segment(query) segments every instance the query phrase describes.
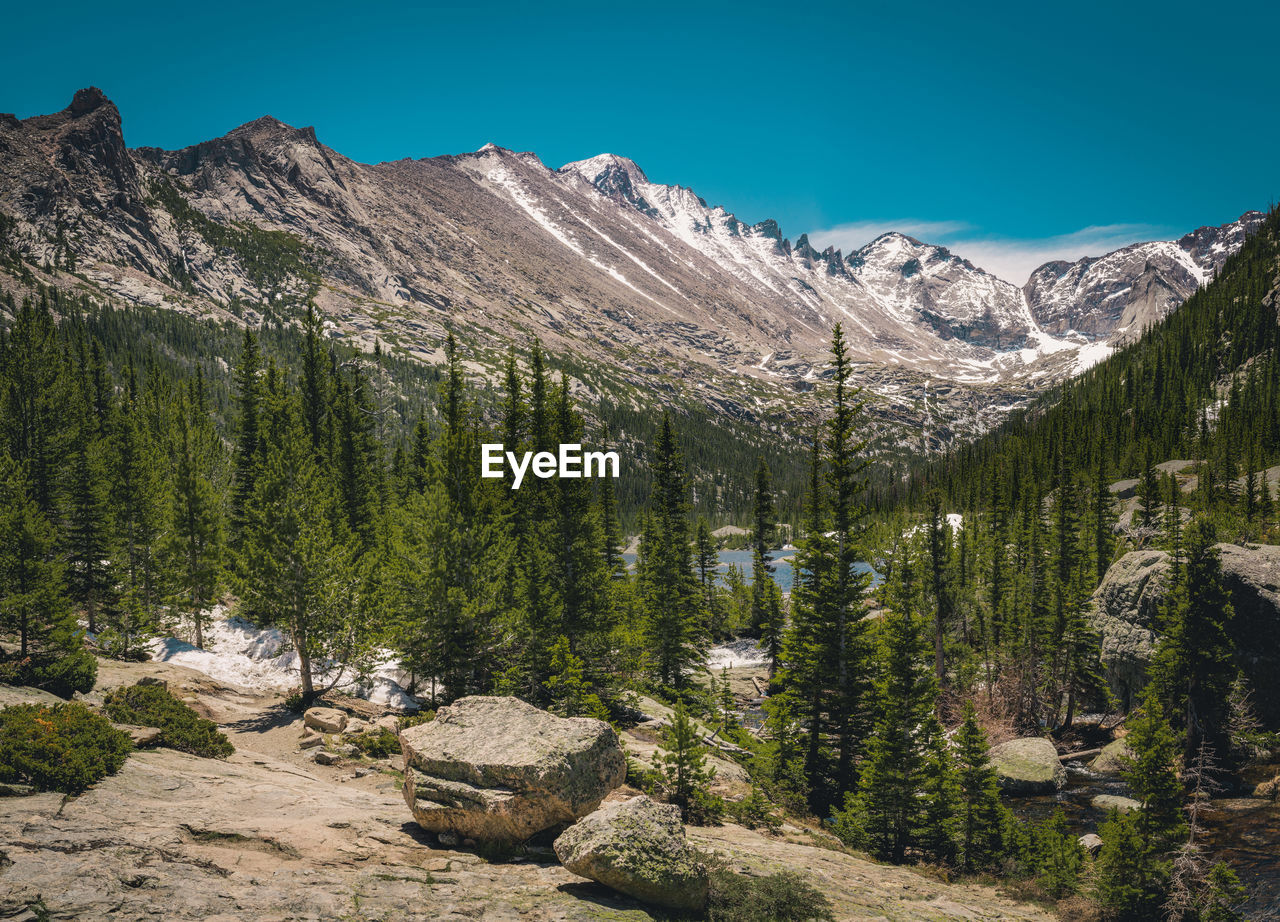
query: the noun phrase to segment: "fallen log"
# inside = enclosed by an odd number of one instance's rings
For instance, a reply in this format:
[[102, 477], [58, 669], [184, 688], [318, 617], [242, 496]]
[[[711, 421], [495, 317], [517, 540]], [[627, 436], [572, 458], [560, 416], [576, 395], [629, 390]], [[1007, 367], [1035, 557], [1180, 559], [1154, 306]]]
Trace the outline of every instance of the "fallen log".
[[1092, 758], [1097, 756], [1102, 752], [1102, 748], [1096, 748], [1059, 755], [1059, 759], [1063, 764], [1074, 760], [1081, 759]]

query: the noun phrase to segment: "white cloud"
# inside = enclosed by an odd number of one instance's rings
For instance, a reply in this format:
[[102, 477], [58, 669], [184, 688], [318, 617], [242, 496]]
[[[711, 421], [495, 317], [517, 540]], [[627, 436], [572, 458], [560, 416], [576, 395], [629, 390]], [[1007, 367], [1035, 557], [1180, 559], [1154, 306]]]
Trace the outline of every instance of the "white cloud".
[[844, 224], [810, 233], [810, 241], [818, 250], [834, 244], [847, 255], [886, 231], [895, 230], [926, 242], [946, 246], [953, 252], [999, 278], [1021, 285], [1027, 280], [1034, 269], [1047, 262], [1057, 260], [1074, 260], [1087, 256], [1099, 256], [1131, 243], [1172, 238], [1175, 234], [1169, 228], [1146, 224], [1117, 224], [1086, 227], [1070, 233], [1038, 238], [1015, 238], [985, 233], [963, 222], [906, 219], [895, 221], [872, 221]]

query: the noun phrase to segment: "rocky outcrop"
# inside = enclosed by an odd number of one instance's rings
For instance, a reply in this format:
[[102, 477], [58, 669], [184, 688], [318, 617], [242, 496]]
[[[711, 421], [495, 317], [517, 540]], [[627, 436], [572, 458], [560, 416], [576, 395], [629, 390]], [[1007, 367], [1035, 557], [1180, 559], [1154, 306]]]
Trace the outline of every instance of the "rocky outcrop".
[[656, 803], [645, 795], [625, 801], [608, 804], [573, 825], [556, 840], [554, 847], [557, 857], [569, 871], [646, 902], [678, 910], [697, 911], [705, 907], [708, 891], [708, 873], [698, 854], [686, 841], [679, 807]]
[[[228, 685], [186, 666], [101, 659], [97, 692], [132, 686], [145, 676], [156, 676], [229, 734], [237, 751], [225, 760], [211, 760], [166, 749], [133, 752], [121, 770], [75, 798], [18, 789], [0, 792], [0, 919], [74, 920], [78, 922], [161, 919], [167, 922], [374, 919], [426, 922], [520, 919], [524, 922], [593, 922], [602, 918], [640, 922], [669, 918], [669, 910], [651, 907], [575, 876], [551, 857], [530, 853], [527, 860], [490, 862], [474, 852], [446, 850], [407, 818], [398, 770], [382, 760], [341, 767], [317, 767], [295, 748], [301, 717], [285, 709], [281, 696]], [[685, 832], [694, 847], [715, 851], [733, 868], [758, 875], [799, 868], [832, 900], [838, 918], [890, 918], [900, 922], [1052, 922], [1043, 908], [1017, 903], [989, 886], [943, 882], [905, 868], [889, 867], [814, 844], [808, 832], [796, 831], [795, 842], [728, 825]], [[0, 702], [28, 693], [0, 685]]]
[[[1092, 621], [1101, 638], [1102, 661], [1109, 686], [1126, 707], [1133, 706], [1145, 684], [1147, 668], [1159, 636], [1157, 629], [1158, 612], [1167, 592], [1171, 562], [1168, 554], [1154, 550], [1132, 551], [1113, 564], [1093, 597]], [[1280, 669], [1280, 546], [1217, 544], [1223, 579], [1236, 615], [1229, 627], [1237, 654], [1237, 664], [1250, 682], [1258, 715], [1268, 727], [1280, 727], [1280, 688], [1273, 679]]]
[[162, 732], [160, 728], [113, 723], [114, 728], [128, 734], [135, 748], [145, 748], [153, 746], [159, 742]]
[[1117, 739], [1106, 745], [1101, 751], [1089, 764], [1089, 768], [1098, 772], [1113, 774], [1117, 773], [1124, 769], [1127, 761], [1133, 754], [1124, 739]]
[[[302, 764], [284, 763], [247, 749], [251, 739], [236, 738], [237, 752], [226, 761], [203, 759], [166, 749], [133, 754], [122, 771], [70, 801], [55, 793], [6, 798], [0, 805], [0, 918], [114, 922], [157, 918], [170, 922], [373, 919], [431, 922], [520, 919], [524, 922], [596, 922], [603, 918], [640, 922], [668, 915], [585, 882], [554, 861], [487, 862], [473, 853], [441, 850], [404, 819], [404, 803], [389, 774], [349, 780]], [[692, 841], [757, 874], [800, 868], [831, 898], [839, 918], [890, 918], [900, 922], [1053, 922], [1040, 907], [1018, 904], [990, 887], [954, 884], [810, 844], [788, 842], [731, 825], [693, 832]]]
[[1051, 741], [1044, 738], [1022, 738], [1008, 741], [990, 749], [990, 763], [997, 773], [1002, 790], [1006, 793], [1017, 796], [1030, 796], [1055, 793], [1065, 786], [1067, 774]]
[[512, 697], [473, 696], [440, 709], [433, 721], [410, 728], [400, 734], [404, 763], [404, 796], [418, 824], [429, 831], [489, 842], [518, 843], [543, 830], [571, 823], [595, 809], [609, 792], [624, 782], [626, 763], [616, 735], [608, 723], [588, 718], [561, 718]]
[[1157, 550], [1141, 550], [1127, 554], [1111, 566], [1094, 595], [1092, 620], [1101, 642], [1101, 657], [1108, 685], [1126, 709], [1134, 703], [1146, 682], [1146, 670], [1157, 639], [1155, 627], [1159, 607], [1167, 588], [1168, 554]]

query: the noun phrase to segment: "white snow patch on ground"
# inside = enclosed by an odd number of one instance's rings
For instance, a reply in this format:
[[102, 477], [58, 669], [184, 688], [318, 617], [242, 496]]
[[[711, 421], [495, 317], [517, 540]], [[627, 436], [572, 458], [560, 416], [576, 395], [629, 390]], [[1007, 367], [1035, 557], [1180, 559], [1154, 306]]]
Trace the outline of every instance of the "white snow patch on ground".
[[763, 666], [768, 665], [768, 657], [757, 641], [752, 639], [741, 639], [714, 646], [708, 652], [707, 667], [715, 672], [724, 668]]
[[1079, 350], [1074, 369], [1076, 374], [1082, 373], [1110, 356], [1114, 351], [1114, 347], [1104, 342], [1096, 342], [1083, 347]]
[[[156, 638], [148, 644], [153, 660], [174, 663], [200, 671], [214, 679], [258, 691], [286, 691], [299, 687], [298, 656], [289, 648], [283, 632], [273, 628], [262, 629], [238, 617], [225, 617], [225, 608], [217, 607], [204, 627], [204, 650], [175, 637]], [[389, 651], [384, 651], [363, 683], [345, 674], [337, 690], [368, 700], [374, 704], [397, 710], [415, 710], [419, 706], [405, 688], [410, 679]], [[325, 663], [326, 673], [314, 675], [316, 685], [323, 688], [336, 673], [337, 664]]]

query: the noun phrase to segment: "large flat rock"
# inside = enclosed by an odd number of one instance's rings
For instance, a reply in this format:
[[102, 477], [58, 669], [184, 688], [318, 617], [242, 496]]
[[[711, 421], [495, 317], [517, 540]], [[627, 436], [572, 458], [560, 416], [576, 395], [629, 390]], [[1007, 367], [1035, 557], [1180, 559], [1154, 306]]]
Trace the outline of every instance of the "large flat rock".
[[1059, 758], [1057, 750], [1050, 740], [1038, 736], [1011, 740], [991, 748], [990, 753], [990, 763], [997, 773], [1002, 790], [1009, 794], [1023, 796], [1030, 796], [1055, 793], [1064, 787], [1067, 779], [1067, 773]]
[[472, 696], [440, 709], [433, 721], [406, 729], [400, 736], [404, 760], [404, 796], [418, 824], [428, 831], [491, 842], [520, 842], [541, 831], [570, 823], [596, 809], [608, 793], [625, 781], [626, 760], [614, 730], [605, 722], [588, 718], [561, 718], [512, 697]]

